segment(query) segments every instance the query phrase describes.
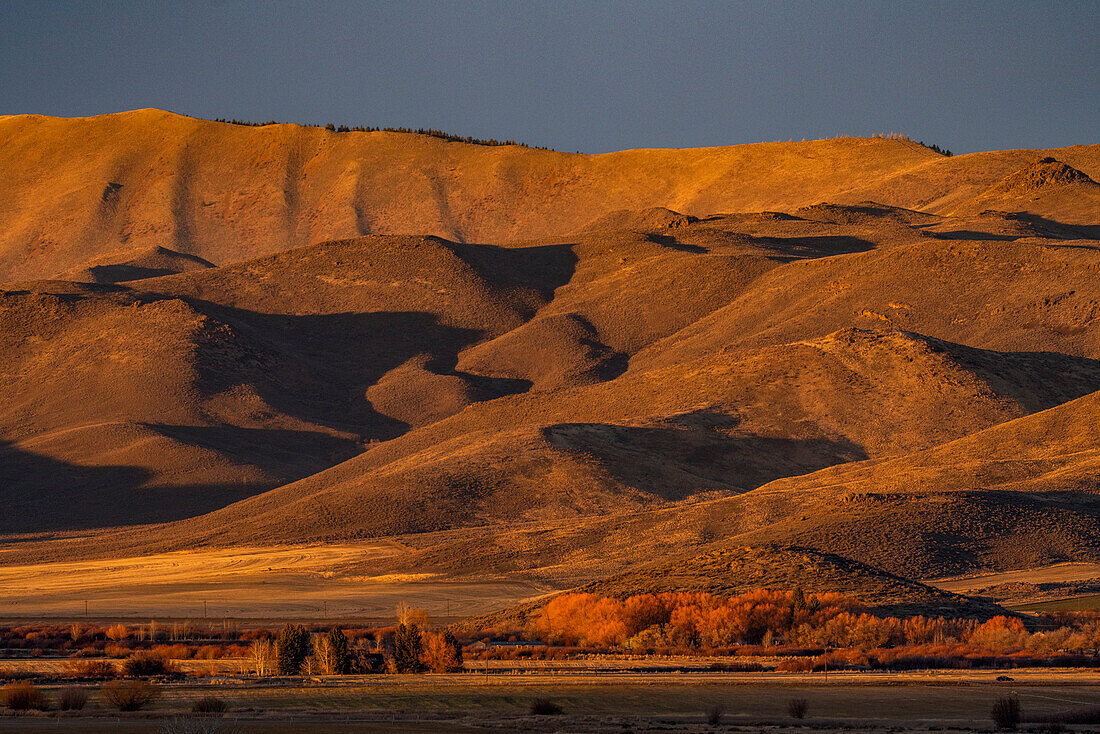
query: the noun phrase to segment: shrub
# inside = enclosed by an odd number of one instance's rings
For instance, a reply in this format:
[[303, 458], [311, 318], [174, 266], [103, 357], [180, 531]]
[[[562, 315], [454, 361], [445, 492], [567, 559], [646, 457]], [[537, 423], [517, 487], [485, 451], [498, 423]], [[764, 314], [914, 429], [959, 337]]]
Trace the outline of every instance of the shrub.
[[557, 715], [562, 713], [562, 707], [551, 700], [547, 698], [537, 698], [532, 701], [529, 710], [531, 715], [541, 716], [542, 715]]
[[151, 647], [151, 652], [171, 660], [181, 660], [190, 658], [192, 655], [192, 648], [183, 644], [176, 644], [172, 645], [158, 644]]
[[155, 653], [144, 651], [138, 651], [125, 660], [123, 664], [123, 671], [126, 676], [141, 677], [170, 674], [175, 672], [169, 662], [162, 656]]
[[0, 692], [0, 696], [5, 706], [13, 710], [21, 711], [33, 709], [42, 710], [46, 709], [47, 703], [45, 696], [41, 690], [27, 682], [17, 682], [5, 686]]
[[230, 733], [236, 731], [232, 729], [228, 730], [224, 729], [222, 720], [216, 717], [200, 716], [180, 716], [167, 720], [156, 730], [158, 734], [217, 734], [221, 732]]
[[714, 705], [707, 710], [706, 720], [709, 725], [714, 726], [721, 725], [724, 714], [724, 708], [720, 705]]
[[[1095, 725], [1100, 724], [1100, 706], [1094, 706], [1051, 714], [1028, 716], [1028, 722], [1041, 723], [1047, 723], [1051, 726], [1078, 725]], [[1049, 728], [1043, 731], [1050, 731]]]
[[128, 635], [128, 630], [126, 626], [122, 624], [119, 624], [108, 627], [105, 632], [108, 639], [115, 641], [119, 641], [125, 639]]
[[123, 658], [127, 657], [133, 653], [133, 649], [127, 645], [113, 644], [108, 644], [104, 645], [103, 654], [104, 656], [114, 658]]
[[299, 673], [303, 663], [310, 652], [310, 635], [304, 626], [287, 623], [281, 632], [276, 643], [277, 657], [277, 670], [280, 675], [295, 675]]
[[997, 729], [1011, 730], [1015, 730], [1020, 722], [1021, 718], [1021, 714], [1019, 700], [1014, 697], [1003, 697], [996, 700], [991, 710], [991, 717]]
[[808, 701], [804, 698], [797, 698], [788, 700], [788, 713], [792, 718], [799, 719], [803, 719], [808, 711]]
[[22, 679], [35, 677], [33, 673], [28, 671], [20, 671], [4, 668], [0, 668], [0, 680], [15, 681]]
[[75, 710], [82, 710], [86, 705], [88, 698], [88, 691], [84, 688], [73, 686], [67, 686], [59, 690], [58, 695], [58, 708], [63, 711]]
[[1093, 725], [1100, 724], [1100, 707], [1090, 707], [1067, 712], [1061, 715], [1056, 723], [1070, 724]]
[[196, 649], [194, 655], [194, 659], [209, 660], [219, 659], [225, 657], [226, 651], [225, 646], [219, 645], [206, 645]]
[[811, 658], [792, 658], [794, 659], [782, 660], [776, 665], [776, 670], [780, 672], [809, 672], [813, 670], [815, 661]]
[[227, 703], [222, 699], [212, 696], [205, 696], [198, 699], [192, 704], [192, 713], [209, 714], [223, 714], [228, 708]]
[[160, 692], [158, 687], [146, 681], [135, 679], [134, 680], [110, 681], [102, 686], [102, 696], [109, 703], [121, 711], [136, 711], [157, 698]]
[[113, 678], [116, 674], [116, 670], [115, 666], [112, 662], [105, 660], [71, 660], [66, 665], [67, 671], [70, 677], [83, 678]]

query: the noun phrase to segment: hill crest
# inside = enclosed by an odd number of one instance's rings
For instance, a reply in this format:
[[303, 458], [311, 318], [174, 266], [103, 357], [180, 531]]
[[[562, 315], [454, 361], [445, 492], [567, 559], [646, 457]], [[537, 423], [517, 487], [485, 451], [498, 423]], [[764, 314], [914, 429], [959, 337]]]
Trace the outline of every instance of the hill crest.
[[[860, 201], [870, 199], [912, 208], [913, 184], [901, 196], [885, 182], [921, 171], [919, 189], [950, 186], [961, 178], [991, 185], [1019, 166], [1012, 164], [1028, 151], [946, 158], [915, 143], [866, 137], [690, 149], [637, 149], [590, 156], [506, 146], [485, 147], [408, 134], [341, 132], [289, 124], [255, 127], [217, 123], [149, 109], [85, 118], [10, 116], [0, 120], [0, 166], [10, 174], [0, 181], [0, 282], [49, 277], [77, 268], [108, 251], [160, 246], [225, 265], [307, 244], [367, 234], [435, 234], [457, 242], [507, 242], [568, 234], [615, 210], [663, 207], [695, 217], [726, 211], [790, 210], [822, 201]], [[1056, 154], [1084, 172], [1100, 175], [1100, 147]], [[879, 192], [873, 196], [851, 197], [859, 190]]]

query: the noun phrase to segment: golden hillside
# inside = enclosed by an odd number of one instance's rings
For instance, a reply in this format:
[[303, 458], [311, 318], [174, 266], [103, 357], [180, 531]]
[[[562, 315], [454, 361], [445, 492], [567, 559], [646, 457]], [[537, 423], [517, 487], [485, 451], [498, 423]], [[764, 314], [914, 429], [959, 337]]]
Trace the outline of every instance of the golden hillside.
[[1095, 178], [1100, 178], [1100, 157], [1095, 146], [1052, 151], [1012, 151], [945, 158], [918, 144], [904, 141], [856, 138], [679, 150], [637, 150], [599, 155], [577, 155], [512, 146], [490, 147], [451, 142], [422, 135], [380, 132], [335, 132], [292, 124], [252, 127], [206, 121], [151, 109], [87, 118], [59, 118], [17, 114], [0, 120], [0, 281], [47, 277], [85, 266], [107, 252], [162, 247], [224, 265], [302, 245], [368, 234], [435, 234], [458, 242], [502, 242], [568, 234], [615, 210], [665, 207], [694, 216], [733, 211], [789, 210], [823, 201], [855, 202], [865, 199], [941, 211], [971, 197], [1047, 153]]
[[603, 581], [599, 589], [718, 588], [707, 574], [737, 559], [742, 578], [724, 585], [803, 583], [818, 569], [830, 590], [865, 591], [872, 602], [934, 608], [963, 602], [918, 585], [915, 578], [1096, 558], [1100, 369], [1100, 146], [945, 157], [912, 142], [863, 138], [590, 156], [468, 144], [403, 133], [340, 133], [289, 124], [246, 128], [148, 110], [84, 119], [0, 117], [0, 384], [0, 486], [8, 511], [0, 521], [4, 560], [135, 556], [175, 549], [372, 541], [401, 550], [345, 562], [346, 577], [496, 579], [561, 588]]

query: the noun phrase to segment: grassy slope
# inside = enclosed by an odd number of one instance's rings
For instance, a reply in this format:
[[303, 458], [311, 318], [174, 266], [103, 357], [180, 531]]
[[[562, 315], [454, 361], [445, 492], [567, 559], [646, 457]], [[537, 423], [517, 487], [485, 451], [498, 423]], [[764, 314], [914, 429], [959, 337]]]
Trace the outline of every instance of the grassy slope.
[[[10, 532], [195, 518], [101, 537], [66, 550], [76, 555], [219, 544], [410, 534], [411, 556], [372, 563], [456, 574], [520, 572], [571, 583], [622, 571], [664, 555], [709, 550], [720, 539], [805, 546], [905, 575], [931, 575], [1089, 556], [1096, 530], [1095, 483], [1100, 298], [1092, 182], [1056, 163], [1032, 164], [1040, 151], [1009, 151], [945, 159], [909, 143], [852, 139], [684, 151], [631, 151], [598, 157], [472, 146], [395, 133], [338, 134], [293, 126], [243, 128], [144, 111], [82, 120], [0, 118], [1, 152], [15, 174], [0, 184], [0, 265], [19, 278], [58, 272], [93, 283], [23, 282], [0, 292], [3, 475]], [[1096, 178], [1097, 146], [1058, 150], [1059, 159]], [[409, 229], [453, 238], [373, 235], [285, 249], [336, 235]], [[705, 216], [709, 211], [766, 208], [794, 212]], [[492, 247], [460, 240], [518, 240]], [[989, 207], [1033, 214], [984, 213]]]
[[[246, 127], [204, 121], [151, 109], [87, 118], [54, 118], [36, 115], [10, 116], [0, 120], [0, 167], [8, 173], [0, 183], [0, 281], [47, 277], [79, 267], [108, 251], [163, 246], [223, 265], [301, 245], [371, 233], [436, 234], [460, 241], [503, 241], [566, 234], [613, 210], [662, 206], [697, 215], [721, 211], [787, 210], [825, 200], [856, 201], [867, 198], [908, 206], [942, 203], [947, 192], [971, 197], [1047, 151], [1013, 151], [944, 158], [914, 143], [850, 138], [681, 150], [636, 150], [590, 156], [508, 147], [483, 147], [400, 133], [336, 133], [293, 125]], [[1093, 177], [1100, 177], [1100, 163], [1094, 145], [1054, 152]]]

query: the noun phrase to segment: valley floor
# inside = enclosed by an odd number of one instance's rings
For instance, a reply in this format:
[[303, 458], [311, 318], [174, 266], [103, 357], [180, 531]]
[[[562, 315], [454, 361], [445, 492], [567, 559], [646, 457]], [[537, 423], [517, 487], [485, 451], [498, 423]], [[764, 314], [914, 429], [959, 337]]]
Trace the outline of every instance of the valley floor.
[[370, 576], [342, 573], [343, 566], [400, 555], [403, 550], [399, 543], [382, 541], [356, 544], [238, 548], [171, 552], [141, 557], [37, 563], [0, 566], [0, 616], [26, 618], [83, 618], [86, 606], [91, 617], [128, 617], [290, 619], [350, 618], [359, 620], [390, 619], [400, 601], [428, 611], [435, 619], [480, 615], [550, 591], [545, 585], [521, 579], [462, 581], [437, 578], [430, 574], [391, 574]]
[[[433, 619], [447, 621], [482, 615], [570, 587], [575, 580], [566, 575], [556, 578], [553, 570], [473, 575], [402, 572], [415, 566], [404, 559], [416, 552], [396, 539], [354, 543], [240, 547], [168, 552], [142, 556], [0, 565], [0, 619], [16, 621], [55, 619], [244, 619], [267, 622], [337, 619], [367, 623], [388, 623], [400, 602], [426, 610]], [[923, 583], [951, 592], [985, 596], [1020, 611], [1042, 611], [1043, 605], [1072, 604], [1050, 608], [1095, 609], [1100, 603], [1092, 588], [1100, 573], [1100, 564], [1061, 563], [995, 574], [928, 580]], [[7, 552], [18, 552], [18, 545], [11, 545]]]
[[[191, 700], [213, 693], [232, 702], [223, 731], [258, 732], [414, 731], [433, 732], [509, 731], [561, 732], [802, 730], [831, 731], [989, 731], [989, 710], [997, 698], [1013, 694], [1019, 698], [1027, 730], [1029, 717], [1041, 717], [1100, 705], [1100, 674], [1094, 670], [1057, 671], [1013, 670], [1003, 671], [884, 674], [846, 673], [823, 675], [712, 674], [652, 675], [495, 675], [483, 680], [467, 675], [383, 676], [336, 681], [231, 681], [169, 685], [150, 712], [117, 715], [112, 711], [90, 709], [75, 717], [12, 717], [0, 721], [4, 731], [155, 732], [172, 716], [189, 710]], [[548, 698], [562, 707], [561, 716], [533, 717], [526, 710], [535, 698]], [[787, 704], [792, 698], [806, 698], [809, 714], [802, 722], [787, 717]], [[706, 724], [707, 712], [717, 707], [723, 710], [723, 724], [717, 727]], [[996, 682], [1002, 672], [1015, 680]]]

